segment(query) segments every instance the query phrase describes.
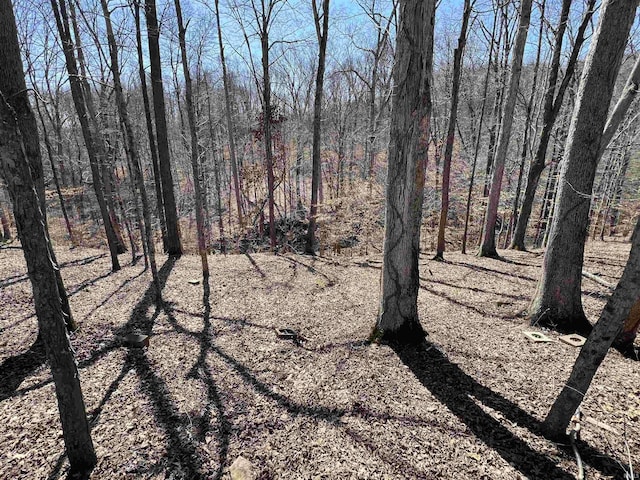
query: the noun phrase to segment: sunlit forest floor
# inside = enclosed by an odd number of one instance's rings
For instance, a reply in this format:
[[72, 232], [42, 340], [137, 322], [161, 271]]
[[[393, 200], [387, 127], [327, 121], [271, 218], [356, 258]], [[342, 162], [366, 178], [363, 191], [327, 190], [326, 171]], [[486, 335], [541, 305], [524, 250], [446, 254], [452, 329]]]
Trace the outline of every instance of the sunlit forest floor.
[[[570, 371], [579, 350], [561, 342], [533, 343], [521, 333], [530, 329], [523, 316], [540, 273], [541, 252], [501, 252], [509, 263], [447, 252], [447, 263], [431, 262], [431, 252], [421, 257], [420, 315], [432, 343], [429, 350], [418, 352], [365, 343], [376, 317], [381, 261], [379, 254], [352, 257], [347, 249], [332, 257], [277, 256], [266, 254], [211, 256], [209, 289], [202, 284], [198, 257], [187, 255], [175, 261], [160, 257], [164, 305], [154, 305], [149, 275], [139, 264], [111, 274], [109, 258], [104, 251], [87, 249], [57, 250], [79, 331], [72, 336], [98, 460], [92, 479], [146, 478], [159, 479], [231, 478], [230, 466], [242, 464], [253, 473], [243, 478], [278, 479], [418, 478], [495, 479], [574, 479], [578, 468], [571, 449], [548, 442], [538, 435], [540, 424]], [[67, 473], [54, 389], [42, 353], [30, 348], [36, 337], [37, 325], [22, 250], [2, 249], [0, 257], [0, 479], [58, 479]], [[590, 478], [622, 478], [631, 458], [640, 471], [640, 390], [638, 364], [613, 351], [606, 358], [583, 404], [582, 440], [577, 445]], [[584, 269], [614, 284], [621, 274], [630, 248], [625, 242], [588, 243]], [[584, 278], [584, 305], [590, 319], [595, 322], [609, 292], [606, 287]], [[117, 338], [134, 330], [151, 335], [147, 349], [124, 348]], [[279, 338], [275, 330], [288, 327], [302, 336], [300, 342]]]

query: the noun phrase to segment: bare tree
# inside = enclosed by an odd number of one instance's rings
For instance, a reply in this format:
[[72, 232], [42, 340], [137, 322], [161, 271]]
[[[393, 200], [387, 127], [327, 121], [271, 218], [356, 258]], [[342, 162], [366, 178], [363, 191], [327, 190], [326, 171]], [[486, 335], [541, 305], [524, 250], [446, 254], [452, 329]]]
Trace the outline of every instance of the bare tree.
[[387, 200], [380, 309], [372, 338], [410, 342], [421, 342], [425, 335], [419, 321], [417, 306], [419, 283], [418, 259], [420, 244], [420, 232], [431, 109], [433, 46], [433, 33], [435, 6], [435, 0], [401, 0], [399, 4], [399, 19], [396, 56], [393, 72], [394, 89], [388, 161]]
[[[67, 455], [73, 472], [90, 471], [97, 461], [91, 438], [80, 382], [78, 370], [65, 326], [65, 315], [61, 296], [64, 286], [56, 277], [56, 272], [59, 268], [52, 254], [53, 250], [48, 235], [45, 217], [42, 210], [43, 200], [39, 198], [38, 188], [34, 180], [31, 165], [41, 160], [39, 156], [38, 136], [35, 118], [28, 103], [13, 9], [10, 0], [0, 0], [0, 64], [3, 80], [0, 89], [0, 171], [7, 185], [14, 209], [14, 215], [32, 285], [39, 330], [39, 338], [43, 341], [53, 377]], [[8, 102], [8, 96], [20, 91], [22, 105], [20, 113]], [[37, 157], [30, 160], [26, 157], [37, 153]]]
[[501, 125], [493, 168], [492, 181], [483, 229], [483, 236], [479, 254], [481, 256], [498, 257], [496, 248], [495, 231], [498, 207], [502, 186], [502, 181], [513, 121], [513, 117], [517, 96], [523, 57], [530, 20], [532, 0], [523, 0], [521, 4], [519, 26], [515, 42], [514, 51], [508, 90], [503, 115], [503, 120]]
[[544, 257], [542, 274], [529, 310], [531, 323], [564, 331], [589, 333], [592, 327], [585, 315], [582, 305], [581, 278], [591, 196], [608, 108], [612, 97], [616, 77], [619, 70], [627, 39], [635, 16], [638, 0], [625, 1], [607, 0], [602, 5], [598, 25], [585, 64], [577, 96], [577, 100], [570, 126], [559, 179], [559, 187], [554, 216], [549, 237], [549, 244]]
[[[640, 296], [640, 219], [638, 219], [633, 233], [631, 251], [621, 279], [604, 308], [591, 334], [582, 348], [567, 382], [548, 413], [543, 425], [547, 435], [553, 438], [561, 438], [565, 436], [565, 432], [573, 414], [582, 402], [597, 370], [622, 327], [625, 319]], [[628, 13], [632, 18], [632, 13]]]
[[178, 256], [182, 254], [182, 249], [176, 203], [175, 199], [168, 138], [168, 133], [160, 51], [159, 42], [159, 27], [157, 19], [156, 4], [155, 0], [145, 0], [145, 10], [148, 34], [149, 55], [151, 68], [152, 93], [156, 131], [156, 143], [158, 150], [159, 167], [162, 187], [163, 202], [167, 233], [166, 249], [169, 255]]
[[220, 19], [219, 0], [215, 0], [215, 9], [220, 58], [223, 75], [223, 83], [225, 103], [225, 116], [227, 124], [227, 132], [228, 136], [230, 160], [232, 169], [233, 183], [240, 228], [244, 227], [243, 212], [239, 176], [236, 154], [236, 144], [234, 136], [234, 132], [232, 114], [232, 110], [229, 81], [225, 56]]
[[144, 222], [144, 240], [145, 244], [158, 301], [162, 298], [155, 257], [155, 249], [151, 224], [151, 215], [142, 172], [137, 145], [129, 115], [124, 95], [120, 74], [120, 65], [116, 39], [113, 29], [107, 0], [101, 0], [101, 4], [106, 28], [111, 63], [110, 63], [113, 79], [117, 108], [124, 131], [126, 146], [125, 150], [130, 157], [138, 192], [141, 198]]
[[183, 72], [185, 83], [185, 96], [187, 108], [187, 113], [190, 135], [191, 161], [194, 185], [198, 250], [201, 260], [203, 276], [205, 280], [209, 278], [209, 270], [207, 254], [203, 208], [203, 199], [200, 170], [199, 165], [200, 147], [198, 141], [196, 118], [192, 87], [191, 75], [189, 69], [186, 45], [186, 31], [183, 20], [181, 6], [179, 0], [174, 0], [179, 31], [178, 35], [182, 58]]
[[311, 200], [308, 229], [305, 249], [307, 254], [315, 255], [316, 239], [315, 233], [316, 227], [316, 219], [318, 207], [318, 191], [321, 180], [321, 155], [320, 151], [321, 143], [321, 126], [322, 104], [326, 51], [328, 33], [329, 13], [329, 0], [323, 0], [322, 7], [322, 11], [318, 11], [317, 0], [311, 0], [317, 38], [319, 46], [318, 63], [316, 75], [316, 80], [314, 104], [313, 131], [312, 160], [312, 175]]
[[569, 18], [571, 0], [563, 0], [560, 17], [555, 33], [553, 53], [544, 97], [543, 114], [543, 123], [538, 140], [538, 145], [528, 172], [522, 206], [515, 227], [511, 248], [519, 250], [525, 250], [525, 236], [535, 197], [535, 192], [537, 188], [541, 174], [546, 165], [546, 155], [554, 125], [562, 106], [565, 93], [574, 75], [579, 53], [586, 38], [585, 34], [594, 12], [596, 0], [589, 0], [575, 38], [572, 49], [562, 80], [559, 83], [559, 74], [563, 49], [563, 40]]
[[451, 98], [451, 102], [445, 147], [442, 180], [442, 190], [441, 209], [438, 230], [437, 247], [435, 259], [442, 260], [445, 249], [445, 232], [449, 207], [449, 189], [451, 164], [457, 119], [458, 100], [459, 96], [462, 60], [466, 41], [467, 29], [472, 8], [469, 0], [465, 0], [464, 5], [462, 24], [458, 40], [458, 44], [454, 51], [453, 77], [452, 81]]

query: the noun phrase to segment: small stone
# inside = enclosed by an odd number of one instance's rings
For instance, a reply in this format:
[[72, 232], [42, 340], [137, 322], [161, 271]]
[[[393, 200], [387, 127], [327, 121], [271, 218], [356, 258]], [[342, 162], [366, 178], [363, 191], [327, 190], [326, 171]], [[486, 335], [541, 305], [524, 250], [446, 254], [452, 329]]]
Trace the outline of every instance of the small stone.
[[240, 455], [233, 463], [229, 468], [229, 472], [232, 480], [255, 480], [257, 477], [255, 473], [252, 465], [247, 459]]

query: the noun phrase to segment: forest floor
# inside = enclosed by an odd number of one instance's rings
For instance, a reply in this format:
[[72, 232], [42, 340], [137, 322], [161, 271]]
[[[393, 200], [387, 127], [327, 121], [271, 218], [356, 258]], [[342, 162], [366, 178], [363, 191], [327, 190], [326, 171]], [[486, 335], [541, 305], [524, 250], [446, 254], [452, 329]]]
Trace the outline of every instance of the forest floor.
[[[57, 252], [79, 330], [72, 336], [98, 460], [91, 479], [165, 479], [231, 478], [230, 466], [242, 464], [254, 474], [244, 478], [279, 479], [519, 479], [574, 479], [578, 468], [571, 449], [545, 440], [539, 433], [540, 424], [569, 374], [579, 349], [557, 341], [558, 334], [547, 332], [554, 342], [534, 344], [522, 332], [530, 329], [523, 316], [541, 270], [541, 252], [501, 252], [509, 262], [447, 252], [445, 264], [422, 255], [419, 311], [432, 346], [419, 352], [365, 343], [376, 318], [381, 260], [380, 255], [317, 257], [266, 254], [211, 256], [209, 289], [202, 284], [198, 256], [184, 256], [176, 261], [160, 257], [164, 305], [154, 305], [149, 273], [139, 264], [112, 274], [105, 251], [60, 248]], [[0, 260], [0, 479], [63, 479], [68, 469], [50, 373], [41, 353], [30, 348], [38, 329], [21, 249], [1, 249]], [[622, 478], [632, 458], [635, 471], [640, 471], [640, 401], [639, 364], [610, 351], [583, 403], [582, 439], [577, 446], [590, 478]], [[587, 244], [585, 270], [615, 284], [627, 259], [629, 244], [620, 242], [596, 242]], [[606, 287], [584, 278], [584, 306], [589, 318], [595, 322], [609, 293]], [[147, 349], [125, 348], [116, 338], [136, 330], [151, 336]], [[275, 335], [278, 328], [292, 328], [307, 340], [296, 343]]]

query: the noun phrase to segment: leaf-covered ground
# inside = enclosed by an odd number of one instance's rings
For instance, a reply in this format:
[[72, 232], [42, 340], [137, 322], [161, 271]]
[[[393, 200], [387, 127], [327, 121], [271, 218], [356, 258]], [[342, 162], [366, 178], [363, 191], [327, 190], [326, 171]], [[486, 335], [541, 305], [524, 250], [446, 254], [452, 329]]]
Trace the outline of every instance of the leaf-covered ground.
[[[561, 342], [536, 344], [521, 333], [530, 329], [522, 316], [540, 275], [541, 253], [502, 252], [510, 263], [447, 252], [445, 264], [421, 257], [420, 314], [433, 346], [424, 353], [366, 344], [377, 311], [381, 258], [344, 255], [326, 258], [261, 254], [210, 256], [211, 276], [208, 289], [200, 280], [198, 256], [185, 256], [176, 261], [161, 259], [164, 304], [158, 308], [153, 302], [149, 273], [140, 266], [128, 266], [113, 275], [105, 251], [59, 249], [58, 256], [79, 330], [73, 337], [92, 433], [99, 460], [91, 479], [145, 478], [166, 479], [230, 478], [229, 466], [241, 456], [249, 462], [255, 478], [309, 479], [444, 478], [469, 479], [574, 479], [578, 468], [571, 450], [544, 440], [536, 431], [570, 371], [578, 350]], [[30, 348], [38, 332], [22, 250], [2, 249], [0, 259], [0, 479], [64, 479], [67, 468], [51, 375], [40, 351]], [[583, 404], [582, 440], [577, 444], [590, 478], [623, 478], [631, 459], [640, 471], [640, 388], [637, 364], [613, 351], [606, 358]], [[589, 243], [585, 269], [614, 284], [620, 276], [629, 250], [628, 243]], [[584, 278], [584, 305], [590, 319], [595, 320], [607, 297], [607, 288]], [[149, 349], [128, 349], [116, 337], [135, 330], [150, 334]], [[275, 335], [278, 328], [292, 328], [307, 340], [298, 344]]]

